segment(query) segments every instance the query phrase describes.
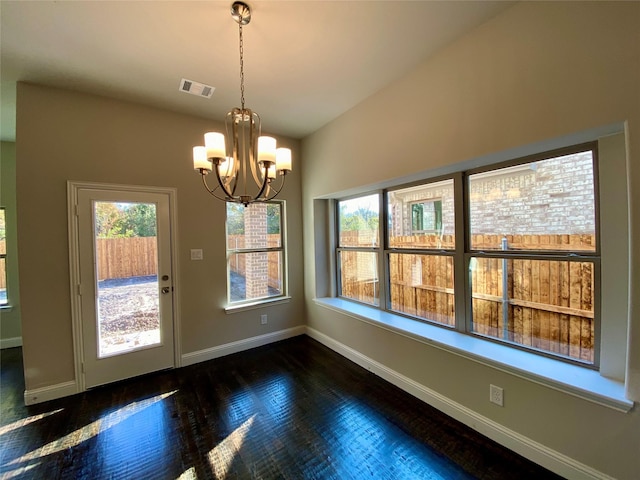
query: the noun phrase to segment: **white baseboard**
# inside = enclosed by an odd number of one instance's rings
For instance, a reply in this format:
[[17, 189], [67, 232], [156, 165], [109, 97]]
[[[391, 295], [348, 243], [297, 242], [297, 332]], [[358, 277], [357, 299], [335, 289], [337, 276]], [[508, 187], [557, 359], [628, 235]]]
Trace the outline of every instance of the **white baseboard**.
[[516, 432], [501, 425], [399, 373], [349, 347], [310, 327], [306, 327], [307, 335], [357, 364], [464, 424], [528, 459], [568, 479], [585, 480], [614, 480], [613, 478]]
[[68, 396], [79, 393], [78, 386], [76, 380], [31, 390], [26, 390], [24, 393], [24, 397], [25, 405], [31, 405]]
[[181, 358], [183, 367], [235, 353], [261, 346], [278, 341], [301, 335], [306, 333], [306, 326], [299, 326], [271, 333], [245, 339], [189, 353], [183, 354]]
[[10, 338], [4, 338], [0, 339], [0, 349], [2, 349], [18, 347], [22, 346], [22, 337], [14, 337]]
[[[186, 366], [208, 360], [235, 353], [303, 334], [306, 332], [306, 327], [300, 326], [238, 341], [215, 347], [182, 355], [182, 366]], [[71, 381], [32, 390], [24, 391], [24, 400], [26, 405], [31, 405], [72, 395], [80, 392], [78, 385], [76, 381]]]

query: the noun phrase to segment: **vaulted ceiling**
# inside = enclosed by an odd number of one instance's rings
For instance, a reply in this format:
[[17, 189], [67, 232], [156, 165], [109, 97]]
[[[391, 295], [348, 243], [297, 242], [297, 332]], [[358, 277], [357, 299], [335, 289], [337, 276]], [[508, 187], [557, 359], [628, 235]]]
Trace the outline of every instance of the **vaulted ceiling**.
[[[229, 109], [240, 104], [238, 27], [230, 14], [231, 1], [2, 1], [0, 5], [1, 31], [1, 138], [10, 141], [15, 140], [15, 103], [16, 81], [23, 81], [81, 91], [154, 106], [221, 121]], [[367, 97], [408, 72], [437, 51], [512, 5], [503, 1], [279, 1], [248, 1], [252, 10], [252, 20], [244, 29], [245, 87], [246, 106], [261, 114], [264, 131], [299, 138], [311, 133], [348, 110]], [[211, 99], [188, 95], [178, 90], [182, 77], [216, 87]]]

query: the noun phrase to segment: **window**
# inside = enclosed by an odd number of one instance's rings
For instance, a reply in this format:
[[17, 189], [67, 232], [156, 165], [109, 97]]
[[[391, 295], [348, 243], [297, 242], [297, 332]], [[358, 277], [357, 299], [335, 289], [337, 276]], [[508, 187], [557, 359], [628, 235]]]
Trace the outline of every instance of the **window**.
[[0, 306], [4, 306], [8, 305], [7, 284], [6, 261], [6, 255], [7, 251], [6, 242], [6, 231], [5, 208], [0, 206]]
[[594, 162], [595, 150], [594, 146], [525, 163], [528, 169], [513, 173], [508, 172], [508, 167], [467, 175], [470, 240], [468, 254], [472, 300], [471, 332], [591, 364], [596, 363], [595, 332], [596, 273], [599, 266], [599, 252], [596, 233], [596, 212]]
[[411, 205], [412, 223], [411, 233], [437, 233], [441, 231], [442, 227], [442, 204], [441, 200], [431, 200], [427, 201], [422, 201]]
[[338, 201], [338, 262], [340, 296], [376, 306], [380, 304], [379, 257], [380, 234], [379, 229], [379, 216], [380, 194], [373, 194], [368, 196]]
[[[337, 251], [339, 296], [370, 304], [392, 312], [490, 340], [593, 367], [598, 366], [599, 307], [599, 258], [596, 176], [596, 144], [587, 144], [472, 171], [456, 173], [448, 177], [390, 189], [361, 197], [338, 201], [339, 238]], [[377, 225], [385, 225], [385, 232], [379, 233]], [[380, 197], [384, 208], [377, 210]]]
[[283, 226], [285, 217], [284, 202], [280, 201], [253, 203], [246, 207], [240, 204], [226, 203], [228, 294], [228, 305], [240, 305], [269, 299], [286, 295], [285, 268], [285, 239]]
[[428, 183], [393, 190], [386, 192], [388, 224], [387, 244], [391, 250], [387, 254], [389, 269], [389, 287], [390, 291], [388, 307], [392, 311], [450, 326], [455, 325], [454, 304], [454, 264], [455, 232], [454, 183], [452, 179]]

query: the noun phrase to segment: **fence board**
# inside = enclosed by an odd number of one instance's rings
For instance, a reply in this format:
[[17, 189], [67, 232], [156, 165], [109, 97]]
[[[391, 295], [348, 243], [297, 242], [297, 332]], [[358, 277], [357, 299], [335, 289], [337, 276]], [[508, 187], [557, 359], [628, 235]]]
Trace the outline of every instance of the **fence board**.
[[[591, 295], [593, 278], [591, 264], [562, 261], [485, 258], [475, 258], [471, 279], [472, 291], [473, 328], [475, 332], [509, 340], [536, 348], [589, 361], [593, 361], [593, 301]], [[450, 259], [450, 257], [428, 256], [406, 253], [399, 254], [393, 253], [390, 257], [390, 279], [392, 291], [402, 285], [402, 295], [392, 294], [391, 305], [394, 310], [414, 315], [414, 297], [416, 316], [452, 325], [454, 324], [454, 292], [442, 287], [453, 276], [452, 263], [438, 263], [434, 259]], [[585, 236], [551, 235], [540, 236], [520, 235], [508, 239], [510, 245], [517, 241], [529, 248], [556, 249], [560, 243], [571, 249], [577, 243], [586, 244]], [[474, 245], [499, 245], [501, 238], [496, 235], [476, 235], [473, 239]], [[432, 238], [425, 241], [421, 238], [403, 237], [396, 243], [411, 246], [422, 244], [433, 244]], [[506, 274], [507, 286], [506, 321], [503, 312], [503, 278]], [[421, 265], [421, 276], [416, 274], [416, 265]], [[407, 288], [414, 288], [415, 296], [407, 293]], [[419, 257], [432, 259], [421, 263]]]
[[96, 263], [98, 280], [144, 276], [157, 275], [157, 248], [156, 237], [131, 237], [127, 238], [96, 238]]
[[[282, 287], [280, 265], [277, 255], [268, 255], [268, 286], [272, 288], [281, 289]], [[242, 276], [246, 276], [246, 254], [231, 254], [229, 257], [229, 266], [230, 270]], [[227, 245], [231, 248], [235, 248], [240, 249], [245, 248], [245, 235], [229, 235]], [[280, 246], [281, 234], [268, 234], [266, 244], [268, 248], [275, 248]]]

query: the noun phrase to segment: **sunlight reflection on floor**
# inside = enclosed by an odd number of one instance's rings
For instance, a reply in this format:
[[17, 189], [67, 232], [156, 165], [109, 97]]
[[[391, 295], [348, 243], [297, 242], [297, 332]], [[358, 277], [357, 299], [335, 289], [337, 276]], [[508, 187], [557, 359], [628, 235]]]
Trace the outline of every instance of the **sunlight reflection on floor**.
[[63, 411], [63, 408], [25, 418], [4, 426], [0, 427], [0, 436], [5, 434], [18, 428], [20, 428], [49, 416]]
[[141, 401], [133, 402], [81, 428], [28, 453], [6, 464], [6, 466], [18, 465], [22, 463], [32, 462], [41, 458], [76, 446], [107, 430], [156, 403], [163, 400], [177, 392], [176, 390], [156, 396]]
[[208, 454], [208, 459], [216, 478], [221, 479], [225, 478], [232, 463], [235, 457], [239, 452], [242, 447], [244, 440], [254, 421], [257, 414], [254, 414], [228, 436], [213, 449]]

